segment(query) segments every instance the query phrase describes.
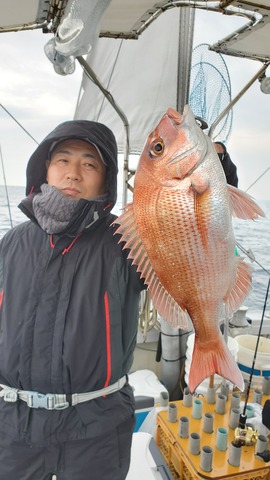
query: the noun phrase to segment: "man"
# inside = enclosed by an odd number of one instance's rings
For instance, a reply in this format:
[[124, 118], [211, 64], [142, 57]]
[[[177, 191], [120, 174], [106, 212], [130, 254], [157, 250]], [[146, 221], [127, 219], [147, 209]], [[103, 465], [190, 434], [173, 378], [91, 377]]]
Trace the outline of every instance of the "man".
[[30, 220], [10, 230], [0, 244], [0, 480], [48, 480], [55, 474], [58, 480], [124, 480], [129, 467], [131, 441], [134, 424], [134, 398], [126, 376], [130, 369], [136, 341], [139, 297], [144, 285], [129, 260], [111, 226], [114, 217], [110, 212], [116, 202], [117, 190], [117, 146], [112, 132], [105, 125], [88, 121], [70, 121], [60, 125], [43, 140], [28, 162], [26, 196], [19, 206]]
[[228, 153], [225, 145], [221, 142], [214, 142], [214, 146], [216, 150], [222, 165], [225, 175], [226, 175], [227, 183], [235, 187], [238, 187], [238, 183], [237, 168], [235, 164], [232, 161], [229, 154]]
[[[212, 142], [216, 150], [224, 171], [226, 177], [227, 183], [235, 187], [238, 187], [238, 183], [237, 168], [235, 164], [232, 161], [228, 153], [225, 145], [221, 142], [217, 141], [218, 142]], [[203, 130], [208, 129], [208, 125], [200, 116], [195, 116], [195, 119], [199, 127]]]

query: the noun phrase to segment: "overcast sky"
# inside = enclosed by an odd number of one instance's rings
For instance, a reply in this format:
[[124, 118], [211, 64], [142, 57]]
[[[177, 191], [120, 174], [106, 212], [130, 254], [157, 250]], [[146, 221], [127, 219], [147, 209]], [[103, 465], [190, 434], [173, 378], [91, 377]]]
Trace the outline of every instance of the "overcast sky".
[[[55, 73], [53, 67], [43, 51], [43, 46], [52, 37], [37, 31], [0, 34], [0, 63], [1, 103], [31, 134], [39, 142], [60, 122], [72, 119], [76, 106], [82, 74], [81, 67], [77, 64], [75, 73], [68, 76], [61, 76]], [[239, 187], [245, 190], [270, 166], [270, 136], [269, 132], [270, 96], [261, 93], [258, 80], [236, 105], [233, 111], [233, 128], [227, 146], [233, 160], [237, 165], [240, 182]], [[1, 107], [0, 117], [1, 133], [0, 140], [5, 170], [7, 185], [25, 185], [25, 170], [28, 158], [37, 146]], [[209, 14], [205, 12], [196, 13], [194, 46], [203, 43], [213, 43], [219, 40], [235, 29], [234, 22], [218, 14], [209, 21]], [[232, 95], [234, 98], [245, 85], [262, 66], [259, 62], [225, 56], [232, 84]], [[270, 171], [250, 189], [249, 193], [257, 199], [270, 199]], [[0, 172], [0, 184], [4, 184], [2, 166]]]

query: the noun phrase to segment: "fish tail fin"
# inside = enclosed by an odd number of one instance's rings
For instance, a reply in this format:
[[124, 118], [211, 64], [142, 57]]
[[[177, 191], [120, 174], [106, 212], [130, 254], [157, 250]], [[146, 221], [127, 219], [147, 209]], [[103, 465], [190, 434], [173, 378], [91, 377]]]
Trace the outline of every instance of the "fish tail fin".
[[200, 383], [206, 378], [215, 373], [228, 380], [238, 387], [242, 392], [244, 388], [244, 384], [242, 375], [231, 353], [228, 349], [222, 337], [218, 337], [212, 344], [212, 349], [210, 342], [204, 343], [200, 342], [195, 336], [194, 346], [188, 384], [189, 390], [193, 393]]

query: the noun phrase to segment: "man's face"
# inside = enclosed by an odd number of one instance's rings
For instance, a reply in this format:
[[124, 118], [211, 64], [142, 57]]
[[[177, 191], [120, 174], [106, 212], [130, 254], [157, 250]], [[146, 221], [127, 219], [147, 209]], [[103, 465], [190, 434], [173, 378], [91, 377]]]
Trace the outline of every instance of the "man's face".
[[77, 139], [68, 139], [58, 144], [52, 152], [51, 160], [47, 162], [47, 181], [49, 185], [53, 185], [63, 193], [76, 199], [82, 198], [87, 199], [96, 197], [106, 192], [105, 188], [106, 174], [106, 168], [98, 152], [94, 146], [85, 141]]

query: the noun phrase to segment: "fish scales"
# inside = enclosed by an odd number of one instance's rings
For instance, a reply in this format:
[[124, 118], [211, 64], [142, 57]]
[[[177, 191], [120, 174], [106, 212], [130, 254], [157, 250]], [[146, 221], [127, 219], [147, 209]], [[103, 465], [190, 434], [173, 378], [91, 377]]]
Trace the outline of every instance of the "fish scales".
[[[223, 310], [230, 316], [239, 307], [251, 288], [251, 268], [235, 255], [235, 241], [232, 224], [232, 212], [241, 218], [256, 218], [265, 214], [247, 194], [227, 185], [222, 167], [211, 142], [198, 127], [190, 108], [186, 106], [183, 115], [169, 108], [155, 129], [148, 137], [141, 155], [135, 177], [133, 203], [128, 205], [126, 211], [114, 222], [120, 225], [117, 231], [130, 250], [129, 256], [137, 266], [149, 289], [153, 303], [161, 315], [172, 325], [181, 328], [186, 328], [191, 318], [195, 333], [195, 342], [189, 377], [189, 385], [191, 392], [208, 376], [217, 373], [243, 389], [243, 378], [221, 335], [219, 325]], [[134, 225], [133, 234], [130, 233], [130, 224]]]
[[[228, 288], [222, 273], [228, 259], [227, 247], [222, 253], [223, 230], [217, 228], [217, 223], [226, 223], [218, 211], [211, 216], [211, 211], [200, 206], [201, 198], [194, 202], [194, 197], [183, 190], [175, 189], [173, 202], [171, 202], [172, 192], [166, 188], [150, 198], [138, 189], [134, 193], [134, 203], [136, 201], [135, 220], [138, 225], [143, 225], [141, 233], [148, 256], [162, 284], [172, 295], [175, 300], [184, 306], [189, 305], [191, 309], [190, 292], [196, 293], [195, 299], [203, 303], [203, 294], [209, 300], [210, 296], [218, 296], [223, 298]], [[219, 254], [219, 263], [215, 261]], [[232, 242], [231, 247], [232, 253], [234, 248]], [[231, 268], [235, 268], [235, 264], [231, 264]], [[208, 315], [209, 304], [206, 311]], [[202, 215], [197, 214], [201, 210]], [[184, 232], [180, 236], [179, 232]], [[170, 280], [174, 278], [174, 283]], [[196, 302], [196, 312], [198, 307]], [[204, 305], [200, 307], [205, 309]]]

